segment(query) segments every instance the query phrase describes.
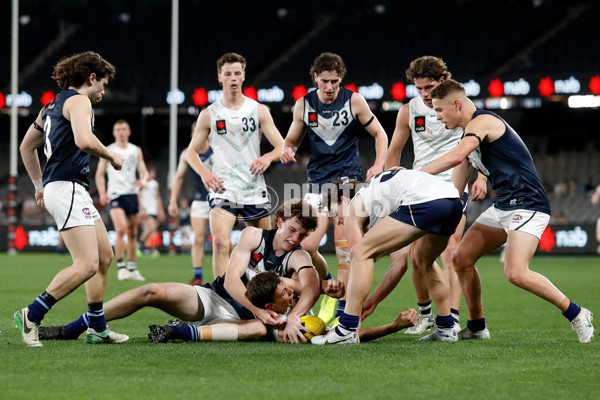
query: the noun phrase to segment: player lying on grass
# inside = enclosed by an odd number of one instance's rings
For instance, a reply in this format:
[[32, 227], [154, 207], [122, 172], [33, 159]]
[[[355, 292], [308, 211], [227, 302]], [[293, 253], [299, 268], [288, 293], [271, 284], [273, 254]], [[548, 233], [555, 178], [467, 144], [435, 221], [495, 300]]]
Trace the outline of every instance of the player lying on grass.
[[[258, 273], [270, 270], [276, 271], [279, 276], [298, 279], [302, 291], [295, 305], [288, 315], [283, 337], [292, 342], [304, 341], [304, 329], [300, 322], [300, 317], [308, 312], [321, 294], [318, 277], [309, 255], [301, 248], [300, 243], [317, 225], [316, 211], [302, 200], [291, 200], [280, 207], [275, 214], [277, 229], [267, 230], [251, 227], [243, 229], [238, 243], [232, 253], [226, 274], [203, 286], [192, 286], [175, 282], [150, 284], [127, 291], [107, 302], [104, 307], [105, 316], [108, 321], [126, 317], [146, 306], [158, 308], [183, 321], [192, 321], [198, 325], [206, 325], [223, 320], [233, 321], [236, 326], [209, 330], [212, 340], [228, 340], [236, 334], [238, 338], [249, 339], [264, 334], [264, 327], [257, 324], [239, 324], [234, 321], [254, 320], [255, 316], [265, 325], [277, 325], [282, 322], [276, 312], [256, 307], [245, 297], [246, 285], [251, 278]], [[76, 338], [88, 328], [84, 316], [62, 327], [40, 327], [40, 338], [47, 339], [60, 337]], [[203, 331], [189, 330], [189, 340], [204, 340]]]
[[[297, 280], [282, 278], [278, 277], [273, 271], [258, 274], [250, 281], [247, 288], [246, 297], [257, 307], [269, 309], [284, 315], [289, 309], [293, 303], [293, 294], [301, 289], [298, 284]], [[417, 312], [413, 308], [400, 313], [396, 319], [391, 323], [384, 325], [373, 327], [361, 328], [359, 334], [362, 342], [370, 341], [399, 331], [403, 329], [414, 325], [417, 317]], [[343, 297], [344, 291], [344, 287], [342, 282], [334, 280], [321, 280], [322, 292], [333, 298], [338, 298]], [[282, 332], [279, 330], [280, 326], [267, 327], [272, 337], [272, 338], [279, 341], [283, 341]]]

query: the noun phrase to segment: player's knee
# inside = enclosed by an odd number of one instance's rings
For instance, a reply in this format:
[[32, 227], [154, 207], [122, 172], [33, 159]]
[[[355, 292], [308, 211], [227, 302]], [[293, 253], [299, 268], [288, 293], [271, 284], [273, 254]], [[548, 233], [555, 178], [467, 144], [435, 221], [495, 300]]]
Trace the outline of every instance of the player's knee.
[[166, 297], [166, 292], [162, 289], [160, 284], [155, 283], [151, 283], [143, 286], [138, 289], [138, 296], [148, 303], [167, 298]]
[[459, 272], [469, 267], [474, 265], [474, 262], [471, 263], [468, 257], [459, 250], [453, 252], [451, 259], [451, 261], [455, 271]]
[[504, 273], [509, 282], [518, 287], [524, 287], [525, 276], [523, 273], [514, 271], [514, 270], [509, 269], [505, 269]]
[[127, 230], [126, 226], [114, 226], [115, 232], [118, 237], [122, 237], [126, 235], [127, 234]]
[[230, 240], [221, 235], [213, 235], [213, 252], [216, 253], [220, 253], [229, 252], [230, 250], [231, 245]]
[[99, 268], [107, 267], [110, 266], [113, 260], [113, 254], [112, 250], [108, 250], [110, 251], [106, 251], [101, 254], [99, 254]]
[[267, 329], [265, 325], [259, 321], [256, 321], [251, 323], [238, 325], [238, 333], [240, 338], [244, 338], [244, 340], [257, 340], [265, 338], [267, 334]]
[[353, 265], [369, 259], [372, 258], [372, 254], [369, 250], [369, 249], [364, 246], [360, 244], [358, 244], [351, 249], [350, 254], [350, 261], [352, 265]]

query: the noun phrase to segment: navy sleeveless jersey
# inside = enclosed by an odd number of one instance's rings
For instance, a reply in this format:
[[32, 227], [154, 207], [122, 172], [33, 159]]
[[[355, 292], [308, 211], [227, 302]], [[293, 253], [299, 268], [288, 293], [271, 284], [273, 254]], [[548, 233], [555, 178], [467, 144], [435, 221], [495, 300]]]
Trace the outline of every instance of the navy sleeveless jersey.
[[[240, 278], [246, 287], [249, 281], [248, 275], [254, 276], [257, 272], [274, 271], [280, 276], [291, 278], [292, 272], [287, 270], [287, 263], [292, 253], [297, 250], [303, 247], [297, 246], [291, 250], [279, 256], [275, 255], [273, 251], [273, 241], [277, 229], [263, 230], [261, 243], [256, 249], [252, 251], [249, 264], [244, 275]], [[211, 283], [204, 284], [204, 287], [214, 290], [220, 296], [233, 306], [242, 320], [253, 319], [255, 315], [231, 297], [231, 295], [224, 289], [225, 275], [218, 277]]]
[[[86, 153], [76, 146], [70, 121], [65, 118], [63, 114], [63, 107], [66, 100], [75, 95], [81, 95], [76, 91], [71, 89], [67, 89], [60, 92], [51, 103], [42, 108], [42, 115], [44, 134], [44, 152], [47, 158], [47, 162], [43, 172], [43, 185], [55, 181], [70, 181], [79, 183], [89, 190], [89, 179], [88, 175], [90, 170], [89, 163], [90, 155]], [[90, 122], [92, 130], [94, 129], [94, 122], [93, 117]]]
[[[196, 201], [208, 201], [208, 192], [205, 187], [202, 181], [201, 176], [194, 171], [195, 192], [194, 199]], [[207, 160], [209, 160], [213, 154], [213, 150], [209, 147], [208, 151], [204, 153], [198, 153], [199, 157], [203, 163], [207, 168], [212, 169], [206, 165]]]
[[358, 136], [366, 130], [353, 116], [350, 103], [353, 92], [342, 87], [335, 101], [330, 104], [324, 104], [318, 99], [317, 90], [312, 91], [304, 96], [304, 114], [303, 118], [311, 145], [311, 155], [307, 169], [309, 182], [320, 184], [329, 183], [341, 176], [352, 176], [363, 177], [358, 145]]
[[503, 135], [493, 142], [483, 141], [480, 146], [482, 163], [488, 169], [490, 182], [497, 195], [495, 205], [498, 209], [506, 211], [517, 209], [527, 209], [550, 214], [550, 207], [549, 200], [531, 156], [526, 146], [518, 134], [498, 115], [490, 111], [478, 110], [473, 114], [472, 120], [478, 116], [487, 114], [495, 117], [502, 121], [505, 126], [505, 131]]

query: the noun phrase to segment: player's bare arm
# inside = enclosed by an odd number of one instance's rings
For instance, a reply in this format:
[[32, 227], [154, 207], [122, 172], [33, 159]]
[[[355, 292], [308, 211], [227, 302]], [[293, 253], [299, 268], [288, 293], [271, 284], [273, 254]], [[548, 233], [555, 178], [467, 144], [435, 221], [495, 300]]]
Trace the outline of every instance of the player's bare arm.
[[[29, 176], [33, 183], [35, 188], [35, 194], [36, 202], [40, 207], [44, 207], [43, 198], [42, 173], [37, 150], [44, 142], [44, 133], [37, 129], [33, 123], [28, 129], [20, 146], [20, 153], [24, 164]], [[43, 126], [42, 120], [40, 111], [35, 121], [38, 126]]]
[[[309, 254], [304, 251], [295, 251], [291, 256], [289, 261], [288, 268], [296, 271], [302, 288], [300, 296], [296, 304], [288, 315], [286, 327], [284, 331], [284, 340], [288, 340], [293, 343], [297, 343], [299, 339], [302, 341], [307, 341], [303, 333], [305, 330], [300, 321], [300, 317], [308, 312], [316, 302], [321, 292], [318, 276], [316, 269], [312, 267], [312, 261]], [[311, 266], [311, 268], [301, 268], [305, 266]]]
[[409, 104], [405, 104], [400, 110], [397, 115], [395, 127], [394, 131], [387, 153], [385, 165], [386, 170], [396, 166], [400, 166], [401, 157], [402, 151], [407, 141], [411, 134], [409, 123]]
[[355, 117], [359, 123], [363, 125], [367, 131], [375, 140], [376, 159], [372, 166], [367, 172], [366, 177], [367, 181], [379, 173], [382, 172], [385, 164], [388, 144], [388, 139], [385, 131], [378, 120], [371, 111], [365, 99], [358, 94], [354, 93], [351, 98], [351, 106], [355, 113]]
[[149, 173], [148, 172], [147, 167], [144, 160], [142, 151], [140, 147], [136, 146], [138, 157], [137, 172], [138, 170], [139, 179], [136, 183], [140, 189], [141, 188], [142, 188], [145, 182], [147, 181]]
[[302, 140], [305, 133], [305, 129], [303, 119], [303, 106], [304, 98], [299, 98], [294, 105], [293, 120], [285, 139], [283, 150], [280, 159], [282, 163], [296, 162], [295, 154]]
[[70, 120], [76, 146], [85, 152], [110, 162], [116, 170], [120, 170], [123, 163], [123, 157], [119, 154], [114, 153], [108, 150], [92, 132], [90, 122], [92, 118], [92, 109], [90, 99], [85, 96], [72, 96], [64, 103], [63, 114], [69, 122]]
[[207, 109], [203, 109], [200, 114], [190, 144], [186, 153], [186, 160], [188, 164], [196, 173], [200, 175], [203, 182], [207, 190], [216, 193], [224, 188], [224, 182], [220, 179], [207, 168], [203, 164], [198, 154], [205, 148], [208, 141], [208, 137], [211, 129], [210, 124], [210, 111]]
[[179, 212], [177, 201], [182, 185], [184, 177], [185, 171], [187, 170], [186, 153], [186, 148], [181, 153], [179, 159], [178, 165], [173, 181], [173, 185], [171, 189], [171, 193], [169, 202], [168, 207], [168, 212], [170, 216], [174, 217], [178, 216]]
[[264, 105], [260, 104], [258, 106], [258, 110], [259, 127], [273, 148], [270, 152], [266, 153], [251, 163], [250, 168], [251, 173], [255, 175], [262, 175], [273, 161], [279, 161], [283, 148], [284, 141], [280, 133], [276, 127], [272, 117], [270, 113]]
[[262, 236], [262, 229], [251, 227], [247, 227], [242, 232], [238, 243], [232, 252], [226, 272], [224, 286], [227, 291], [235, 300], [254, 314], [264, 323], [268, 325], [275, 325], [281, 322], [276, 312], [255, 307], [245, 296], [246, 288], [241, 279], [245, 272], [249, 262], [252, 251], [259, 246]]

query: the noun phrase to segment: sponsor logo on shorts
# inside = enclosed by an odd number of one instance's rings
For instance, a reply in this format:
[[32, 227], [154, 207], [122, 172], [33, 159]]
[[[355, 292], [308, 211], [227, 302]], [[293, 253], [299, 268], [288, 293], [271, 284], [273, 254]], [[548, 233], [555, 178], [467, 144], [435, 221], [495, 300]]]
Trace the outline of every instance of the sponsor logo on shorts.
[[216, 123], [216, 130], [217, 134], [221, 134], [219, 135], [225, 134], [227, 133], [226, 122], [225, 120], [217, 120]]
[[415, 132], [425, 132], [426, 128], [426, 121], [424, 116], [415, 116], [414, 119]]
[[309, 112], [308, 115], [308, 126], [311, 127], [318, 127], [318, 116], [317, 112]]
[[82, 213], [84, 214], [86, 219], [90, 219], [92, 218], [91, 216], [91, 212], [89, 208], [87, 207], [86, 207], [82, 209]]

